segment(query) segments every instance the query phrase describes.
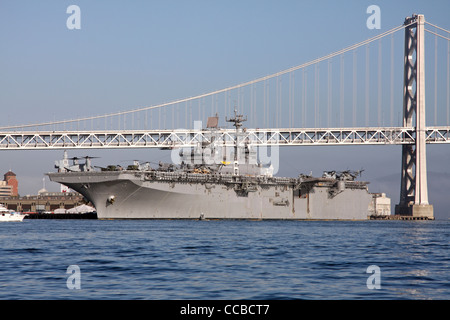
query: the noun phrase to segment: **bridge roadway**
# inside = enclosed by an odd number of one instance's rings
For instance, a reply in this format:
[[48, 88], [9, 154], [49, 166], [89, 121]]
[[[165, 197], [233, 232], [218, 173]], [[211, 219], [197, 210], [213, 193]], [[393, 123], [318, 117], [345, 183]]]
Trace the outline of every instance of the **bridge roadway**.
[[[197, 146], [200, 142], [206, 144], [212, 140], [223, 146], [233, 146], [236, 139], [236, 129], [200, 130], [191, 130], [179, 129], [177, 130], [120, 130], [98, 131], [14, 131], [0, 132], [0, 150], [70, 149], [85, 149], [94, 148], [98, 149], [129, 148], [171, 148]], [[299, 128], [281, 129], [245, 129], [239, 133], [238, 138], [239, 144], [246, 143], [255, 146], [290, 146], [323, 145], [333, 146], [338, 145], [397, 145], [414, 144], [416, 139], [416, 130], [412, 127], [368, 127], [364, 128], [319, 128], [305, 129]], [[450, 126], [442, 126], [438, 127], [426, 127], [426, 144], [443, 144], [450, 143]]]

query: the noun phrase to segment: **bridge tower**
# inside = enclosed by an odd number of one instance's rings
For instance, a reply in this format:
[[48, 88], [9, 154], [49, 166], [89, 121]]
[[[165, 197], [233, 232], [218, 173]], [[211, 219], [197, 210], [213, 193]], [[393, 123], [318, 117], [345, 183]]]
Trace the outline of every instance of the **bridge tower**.
[[405, 41], [404, 64], [403, 112], [403, 127], [415, 127], [415, 145], [402, 145], [402, 168], [400, 201], [395, 209], [395, 213], [399, 215], [411, 216], [414, 218], [423, 218], [434, 219], [433, 206], [429, 204], [428, 199], [427, 177], [426, 164], [426, 133], [425, 110], [425, 50], [424, 27], [425, 19], [423, 15], [414, 15], [405, 19]]

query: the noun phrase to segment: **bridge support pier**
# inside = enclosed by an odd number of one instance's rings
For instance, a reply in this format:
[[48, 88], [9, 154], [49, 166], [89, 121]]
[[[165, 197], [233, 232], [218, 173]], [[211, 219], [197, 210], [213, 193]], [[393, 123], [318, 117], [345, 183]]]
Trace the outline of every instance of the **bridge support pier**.
[[395, 209], [395, 214], [420, 218], [434, 219], [433, 206], [428, 203], [428, 196], [426, 162], [426, 133], [425, 110], [425, 58], [424, 25], [425, 19], [423, 15], [415, 15], [405, 20], [405, 45], [404, 68], [403, 113], [403, 127], [415, 127], [415, 145], [402, 145], [402, 168], [400, 202]]

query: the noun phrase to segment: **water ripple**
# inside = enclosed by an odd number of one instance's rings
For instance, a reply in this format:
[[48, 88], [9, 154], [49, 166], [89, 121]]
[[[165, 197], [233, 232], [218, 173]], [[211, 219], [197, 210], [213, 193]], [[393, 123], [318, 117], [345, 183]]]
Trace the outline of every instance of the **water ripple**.
[[[395, 299], [450, 299], [449, 256], [449, 221], [439, 221], [414, 223], [393, 221], [353, 222], [255, 221], [167, 221], [28, 220], [22, 223], [3, 225], [0, 229], [0, 264], [4, 270], [0, 275], [0, 299]], [[69, 265], [79, 265], [81, 290], [69, 290], [66, 283], [69, 276], [66, 272]], [[372, 274], [365, 271], [371, 265], [378, 265], [381, 271], [381, 289], [368, 289], [366, 281]]]

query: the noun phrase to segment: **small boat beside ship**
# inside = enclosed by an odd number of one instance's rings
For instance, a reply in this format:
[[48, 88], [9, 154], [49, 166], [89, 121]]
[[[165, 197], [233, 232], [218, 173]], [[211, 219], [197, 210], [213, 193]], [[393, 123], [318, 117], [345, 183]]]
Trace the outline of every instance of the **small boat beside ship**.
[[8, 209], [1, 205], [0, 206], [0, 222], [15, 221], [23, 221], [26, 215], [24, 214], [18, 213]]

